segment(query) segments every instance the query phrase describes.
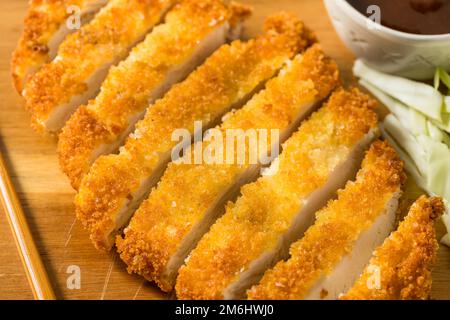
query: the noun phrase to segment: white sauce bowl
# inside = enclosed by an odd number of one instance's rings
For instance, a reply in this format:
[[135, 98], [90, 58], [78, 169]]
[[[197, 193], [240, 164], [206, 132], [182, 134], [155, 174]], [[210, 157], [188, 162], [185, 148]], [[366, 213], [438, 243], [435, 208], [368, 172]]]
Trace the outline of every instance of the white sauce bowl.
[[357, 56], [373, 67], [384, 72], [419, 80], [432, 78], [436, 67], [441, 67], [450, 71], [450, 34], [436, 35], [419, 35], [402, 32], [374, 23], [354, 8], [346, 0], [324, 0], [328, 13], [337, 32], [347, 47]]

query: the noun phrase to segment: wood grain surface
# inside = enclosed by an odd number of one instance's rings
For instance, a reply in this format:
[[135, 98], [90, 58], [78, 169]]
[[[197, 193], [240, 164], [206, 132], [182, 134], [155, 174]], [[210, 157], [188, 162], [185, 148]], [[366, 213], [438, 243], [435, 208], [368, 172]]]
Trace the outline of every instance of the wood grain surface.
[[[168, 298], [151, 284], [145, 282], [139, 277], [127, 274], [124, 265], [115, 254], [98, 253], [91, 244], [86, 233], [75, 219], [73, 211], [73, 201], [74, 193], [65, 177], [59, 170], [55, 152], [57, 143], [51, 138], [39, 136], [29, 127], [29, 117], [23, 108], [21, 99], [12, 88], [9, 67], [11, 53], [21, 32], [22, 22], [27, 6], [27, 0], [0, 0], [0, 28], [1, 32], [0, 51], [0, 147], [38, 247], [54, 287], [57, 297], [61, 299], [149, 299]], [[241, 0], [254, 6], [254, 13], [246, 28], [246, 35], [251, 36], [260, 32], [264, 17], [277, 11], [284, 10], [293, 11], [312, 28], [316, 31], [325, 51], [337, 61], [347, 84], [353, 82], [350, 70], [354, 57], [341, 43], [331, 25], [321, 0]], [[32, 295], [4, 213], [0, 212], [0, 299], [33, 299]], [[438, 262], [433, 275], [433, 299], [450, 299], [450, 249], [441, 245]], [[73, 265], [79, 267], [81, 272], [81, 289], [69, 289], [67, 285], [68, 268]], [[406, 206], [421, 193], [410, 181], [403, 206]], [[442, 236], [443, 228], [439, 223], [438, 230]]]

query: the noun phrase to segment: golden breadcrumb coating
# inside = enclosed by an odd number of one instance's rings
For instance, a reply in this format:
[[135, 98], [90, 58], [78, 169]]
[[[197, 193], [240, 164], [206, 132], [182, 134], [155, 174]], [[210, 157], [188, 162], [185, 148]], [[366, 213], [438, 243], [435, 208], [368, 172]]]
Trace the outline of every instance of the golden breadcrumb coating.
[[[369, 131], [377, 127], [377, 117], [371, 109], [375, 102], [355, 89], [351, 91], [338, 90], [332, 95], [328, 103], [301, 125], [299, 130], [283, 145], [283, 151], [278, 159], [278, 169], [274, 175], [264, 176], [256, 181], [241, 188], [241, 197], [233, 204], [228, 204], [225, 215], [216, 222], [191, 254], [186, 266], [181, 267], [176, 286], [177, 296], [181, 299], [222, 299], [224, 289], [234, 282], [248, 269], [250, 264], [265, 252], [275, 249], [279, 238], [292, 224], [293, 219], [311, 193], [325, 184], [331, 173], [338, 164], [347, 159], [352, 149]], [[211, 171], [211, 178], [216, 175]]]
[[27, 83], [24, 94], [27, 109], [31, 112], [33, 126], [40, 131], [45, 129], [44, 123], [51, 114], [62, 105], [69, 102], [72, 98], [85, 92], [88, 88], [87, 82], [94, 73], [105, 64], [122, 57], [128, 52], [129, 47], [141, 39], [150, 28], [160, 21], [162, 16], [175, 0], [110, 0], [108, 4], [97, 14], [93, 20], [74, 33], [68, 36], [60, 46], [57, 57], [51, 62], [43, 66]]
[[303, 238], [293, 244], [290, 249], [290, 258], [286, 261], [281, 261], [272, 269], [266, 271], [259, 284], [248, 291], [248, 298], [253, 299], [303, 299], [318, 280], [332, 270], [344, 256], [351, 252], [353, 245], [361, 233], [368, 229], [372, 224], [384, 211], [386, 206], [395, 194], [400, 192], [401, 186], [405, 179], [403, 164], [394, 150], [386, 142], [376, 141], [372, 145], [365, 158], [355, 181], [348, 182], [344, 189], [338, 190], [338, 198], [329, 202], [325, 208], [316, 213], [316, 223], [308, 229]]
[[311, 34], [298, 19], [288, 14], [279, 14], [268, 18], [264, 35], [246, 42], [237, 40], [220, 48], [183, 82], [174, 86], [164, 97], [148, 108], [144, 119], [138, 122], [135, 131], [127, 140], [119, 155], [100, 156], [94, 163], [82, 181], [75, 201], [77, 216], [90, 231], [92, 240], [97, 248], [109, 250], [113, 244], [109, 236], [114, 230], [116, 217], [132, 198], [136, 191], [140, 189], [142, 180], [151, 176], [161, 163], [166, 161], [165, 156], [178, 143], [171, 140], [172, 131], [179, 128], [185, 128], [193, 132], [194, 121], [201, 120], [204, 126], [213, 122], [237, 103], [253, 92], [261, 83], [270, 78], [280, 69], [284, 62], [297, 52], [310, 45], [314, 39]]
[[[350, 300], [354, 299], [371, 300], [411, 300], [428, 299], [430, 294], [432, 282], [431, 268], [436, 258], [438, 247], [434, 226], [434, 221], [444, 213], [444, 205], [442, 199], [434, 197], [430, 199], [422, 195], [412, 206], [407, 216], [400, 224], [397, 231], [393, 232], [380, 247], [376, 249], [370, 262], [361, 276], [350, 290], [342, 299]], [[375, 269], [379, 270], [380, 280], [378, 289], [370, 280]]]
[[66, 11], [71, 6], [77, 6], [81, 12], [92, 9], [104, 4], [108, 0], [31, 0], [30, 5], [24, 20], [24, 28], [16, 49], [12, 55], [11, 70], [14, 85], [18, 93], [21, 93], [24, 85], [30, 75], [36, 71], [45, 63], [50, 59], [49, 55], [51, 42], [56, 33], [63, 27], [65, 23], [72, 13]]
[[[74, 188], [78, 189], [82, 176], [87, 172], [91, 163], [95, 160], [94, 155], [95, 151], [103, 145], [115, 143], [123, 137], [131, 124], [130, 119], [143, 113], [148, 105], [150, 96], [169, 75], [170, 71], [189, 59], [194, 53], [200, 42], [211, 32], [231, 19], [233, 12], [225, 6], [221, 0], [185, 0], [168, 13], [164, 24], [156, 27], [146, 38], [142, 43], [135, 47], [127, 59], [111, 69], [101, 88], [100, 94], [86, 106], [81, 106], [72, 116], [63, 129], [59, 137], [58, 151], [61, 168], [69, 177]], [[250, 12], [243, 7], [238, 14], [242, 17]]]
[[[215, 203], [222, 193], [235, 183], [239, 176], [249, 169], [249, 146], [247, 140], [246, 161], [242, 164], [180, 164], [170, 163], [157, 187], [135, 214], [130, 224], [126, 229], [124, 239], [118, 236], [117, 247], [123, 260], [127, 263], [129, 271], [143, 275], [146, 279], [156, 281], [162, 290], [171, 291], [173, 285], [165, 280], [163, 274], [170, 258], [178, 249], [183, 239], [195, 225], [204, 219], [206, 211]], [[268, 82], [265, 89], [256, 95], [241, 109], [226, 116], [222, 125], [218, 127], [225, 137], [227, 129], [279, 129], [281, 135], [295, 120], [302, 111], [310, 105], [324, 99], [338, 83], [338, 72], [336, 64], [325, 56], [317, 44], [306, 51], [304, 55], [298, 56], [275, 78]], [[203, 292], [208, 291], [208, 284], [202, 282]], [[204, 141], [203, 150], [207, 148], [210, 142]], [[269, 141], [270, 145], [279, 141]]]

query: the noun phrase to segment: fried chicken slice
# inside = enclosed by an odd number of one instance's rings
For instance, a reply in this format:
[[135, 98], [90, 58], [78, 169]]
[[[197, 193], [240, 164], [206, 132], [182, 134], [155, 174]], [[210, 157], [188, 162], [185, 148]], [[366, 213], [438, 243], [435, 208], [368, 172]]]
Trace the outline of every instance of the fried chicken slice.
[[[168, 13], [164, 23], [154, 28], [144, 41], [134, 48], [129, 56], [116, 67], [112, 67], [102, 86], [99, 95], [85, 106], [81, 106], [69, 119], [59, 136], [58, 151], [61, 168], [70, 179], [72, 186], [77, 190], [83, 176], [98, 156], [115, 152], [134, 127], [135, 123], [142, 118], [148, 106], [167, 92], [173, 84], [183, 79], [209, 56], [213, 51], [226, 42], [228, 35], [239, 36], [233, 29], [239, 29], [241, 22], [251, 11], [242, 5], [238, 10], [236, 4], [230, 7], [223, 4], [222, 0], [185, 0]], [[236, 25], [230, 28], [231, 21]], [[239, 13], [238, 17], [233, 13]]]
[[39, 70], [42, 65], [53, 59], [56, 55], [58, 47], [67, 35], [75, 31], [78, 23], [81, 25], [91, 20], [97, 11], [106, 4], [108, 0], [31, 0], [24, 22], [24, 28], [16, 48], [12, 56], [11, 67], [11, 71], [14, 85], [18, 93], [21, 94], [26, 82], [33, 74]]
[[175, 129], [184, 128], [193, 135], [195, 121], [202, 121], [204, 129], [215, 125], [225, 113], [234, 108], [240, 107], [268, 79], [274, 76], [286, 60], [310, 45], [314, 40], [313, 36], [295, 16], [283, 13], [268, 17], [265, 34], [257, 38], [244, 42], [238, 40], [220, 48], [183, 82], [174, 86], [164, 97], [148, 108], [144, 119], [137, 123], [135, 131], [129, 137], [118, 155], [100, 156], [82, 180], [75, 202], [77, 216], [89, 230], [95, 246], [100, 249], [109, 250], [113, 245], [115, 235], [125, 226], [136, 209], [159, 179], [171, 157], [172, 149], [179, 143], [170, 139]]
[[[177, 297], [183, 299], [229, 299], [244, 298], [246, 289], [257, 282], [267, 268], [286, 255], [290, 243], [296, 240], [313, 221], [315, 211], [322, 207], [326, 202], [348, 179], [353, 177], [362, 159], [364, 151], [377, 135], [377, 118], [372, 109], [376, 103], [357, 90], [347, 91], [339, 89], [332, 95], [327, 103], [307, 120], [302, 123], [298, 131], [291, 136], [284, 145], [282, 154], [274, 161], [269, 169], [269, 175], [261, 177], [255, 182], [242, 187], [240, 196], [236, 202], [227, 205], [225, 215], [216, 222], [191, 254], [180, 271], [176, 287]], [[135, 259], [138, 264], [147, 256], [142, 253]]]
[[[181, 162], [173, 162], [169, 165], [157, 187], [140, 207], [126, 229], [124, 238], [118, 237], [117, 246], [123, 260], [127, 263], [129, 271], [138, 273], [147, 279], [156, 282], [162, 290], [169, 291], [173, 288], [178, 271], [189, 253], [223, 211], [223, 206], [230, 197], [239, 190], [240, 186], [254, 179], [259, 172], [260, 164], [252, 159], [257, 144], [244, 137], [249, 130], [279, 130], [279, 138], [267, 133], [268, 144], [268, 150], [286, 139], [303, 119], [328, 95], [338, 82], [338, 73], [336, 64], [330, 59], [326, 57], [318, 46], [314, 46], [301, 55], [297, 56], [282, 70], [278, 76], [268, 82], [265, 89], [253, 97], [242, 109], [225, 116], [224, 121], [213, 134], [217, 137], [219, 130], [225, 138], [232, 129], [242, 130], [238, 135], [246, 140], [245, 150], [237, 146], [230, 157], [216, 163], [208, 161], [208, 157], [200, 164], [195, 164], [195, 149], [202, 145], [202, 150], [208, 150], [214, 143], [210, 141], [199, 142], [191, 148], [191, 152], [183, 157]], [[226, 154], [225, 150], [217, 150], [218, 153]], [[244, 151], [239, 163], [238, 155]]]
[[272, 269], [266, 271], [259, 284], [248, 291], [248, 298], [255, 299], [337, 299], [339, 295], [348, 290], [360, 274], [369, 260], [372, 251], [387, 237], [394, 227], [398, 202], [401, 195], [401, 187], [405, 179], [403, 164], [393, 148], [385, 142], [375, 141], [367, 153], [355, 181], [348, 182], [344, 188], [338, 191], [338, 199], [330, 201], [326, 207], [316, 213], [316, 221], [306, 232], [304, 236], [290, 247], [290, 257], [285, 261], [281, 261]]
[[422, 195], [411, 207], [407, 216], [400, 224], [397, 230], [390, 235], [379, 248], [375, 250], [369, 264], [354, 285], [342, 298], [346, 300], [410, 300], [429, 299], [432, 281], [431, 270], [436, 258], [439, 246], [435, 236], [434, 221], [443, 214], [445, 209], [442, 199], [436, 197], [428, 198]]
[[68, 36], [59, 47], [58, 53], [55, 59], [41, 68], [27, 83], [23, 94], [26, 102], [26, 107], [31, 114], [33, 127], [39, 131], [58, 132], [77, 107], [95, 97], [110, 67], [126, 57], [130, 48], [142, 40], [146, 33], [150, 31], [154, 25], [159, 22], [175, 0], [110, 0], [89, 23], [82, 26], [80, 30]]

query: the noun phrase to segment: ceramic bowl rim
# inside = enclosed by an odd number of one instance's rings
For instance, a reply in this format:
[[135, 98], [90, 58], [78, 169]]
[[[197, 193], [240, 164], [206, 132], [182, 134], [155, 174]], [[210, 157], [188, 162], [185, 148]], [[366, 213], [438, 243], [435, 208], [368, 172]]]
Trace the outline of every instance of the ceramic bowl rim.
[[[404, 40], [415, 41], [450, 41], [450, 33], [445, 34], [431, 35], [426, 35], [414, 34], [395, 30], [385, 26], [380, 25], [380, 31], [387, 34], [397, 38], [400, 38]], [[362, 26], [369, 19], [366, 17], [345, 0], [331, 0], [337, 5], [342, 8], [345, 13], [353, 20]]]

